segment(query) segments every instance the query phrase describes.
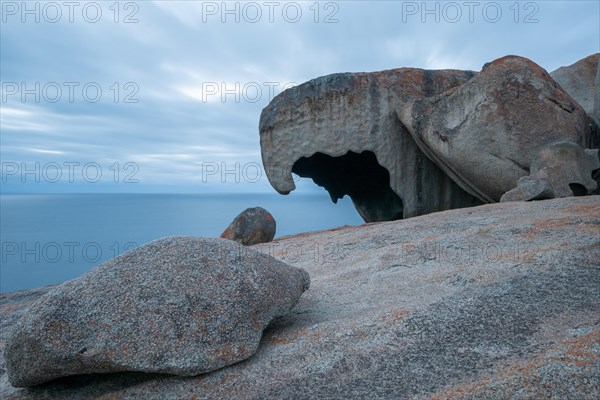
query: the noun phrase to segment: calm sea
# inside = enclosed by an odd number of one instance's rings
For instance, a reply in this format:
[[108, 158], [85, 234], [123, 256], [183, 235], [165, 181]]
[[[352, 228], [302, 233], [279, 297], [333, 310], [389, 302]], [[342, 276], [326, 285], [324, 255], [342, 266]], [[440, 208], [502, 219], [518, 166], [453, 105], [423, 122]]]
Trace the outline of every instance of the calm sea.
[[273, 214], [277, 223], [276, 237], [297, 233], [363, 223], [347, 197], [334, 205], [327, 195], [294, 194], [287, 196], [272, 194], [243, 194], [211, 195], [174, 194], [1, 194], [0, 199], [1, 262], [0, 267], [0, 292], [4, 293], [62, 282], [80, 275], [100, 263], [135, 247], [164, 236], [183, 235], [217, 237], [239, 212], [249, 207], [261, 206]]

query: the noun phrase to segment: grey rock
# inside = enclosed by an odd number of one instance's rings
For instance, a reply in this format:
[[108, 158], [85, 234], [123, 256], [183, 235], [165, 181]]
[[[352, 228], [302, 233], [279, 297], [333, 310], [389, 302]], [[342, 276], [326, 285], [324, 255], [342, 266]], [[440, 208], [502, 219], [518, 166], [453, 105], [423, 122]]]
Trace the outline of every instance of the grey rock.
[[515, 187], [518, 179], [529, 174], [529, 167], [533, 159], [542, 147], [558, 141], [570, 141], [585, 148], [590, 139], [590, 128], [585, 111], [550, 76], [546, 71], [530, 60], [515, 56], [506, 56], [485, 65], [482, 71], [460, 86], [433, 97], [417, 100], [408, 107], [404, 107], [399, 111], [400, 119], [408, 129], [423, 152], [430, 158], [463, 189], [485, 202], [498, 202], [503, 194]]
[[594, 111], [592, 115], [597, 125], [600, 126], [600, 57], [598, 60], [596, 77], [595, 82], [594, 106]]
[[256, 351], [264, 329], [273, 318], [287, 314], [310, 284], [307, 272], [288, 265], [271, 257], [228, 240], [185, 237], [172, 237], [155, 241], [100, 265], [81, 277], [65, 283], [51, 290], [32, 305], [14, 327], [6, 342], [5, 355], [8, 378], [13, 386], [31, 386], [70, 375], [133, 371], [191, 376], [221, 368], [248, 358]]
[[441, 210], [475, 205], [481, 203], [459, 187], [420, 151], [410, 134], [397, 117], [397, 108], [415, 99], [432, 96], [462, 84], [474, 76], [475, 72], [451, 70], [432, 71], [410, 68], [401, 68], [381, 72], [334, 74], [318, 78], [289, 89], [275, 97], [262, 112], [259, 125], [262, 159], [270, 183], [280, 194], [288, 194], [296, 188], [291, 172], [310, 178], [327, 189], [334, 203], [345, 195], [350, 196], [359, 213], [367, 222], [405, 218]]
[[[263, 161], [270, 182], [279, 193], [286, 194], [295, 189], [292, 173], [312, 179], [327, 190], [334, 202], [346, 195], [350, 196], [359, 214], [368, 222], [406, 218], [438, 211], [499, 201], [502, 195], [516, 186], [518, 179], [527, 176], [532, 159], [543, 146], [559, 141], [571, 141], [584, 148], [600, 143], [600, 131], [586, 115], [586, 110], [593, 114], [594, 88], [598, 58], [595, 54], [572, 66], [557, 70], [554, 76], [568, 89], [571, 96], [543, 69], [531, 61], [522, 57], [508, 56], [486, 64], [480, 73], [453, 70], [433, 71], [405, 68], [369, 73], [335, 74], [315, 79], [290, 89], [277, 96], [262, 112], [259, 126]], [[585, 111], [577, 101], [585, 103]]]
[[245, 210], [235, 217], [232, 222], [220, 236], [222, 238], [232, 240], [247, 246], [256, 244], [265, 243], [272, 241], [276, 232], [276, 222], [272, 215], [266, 209], [259, 207], [254, 207]]
[[[158, 399], [493, 399], [517, 398], [600, 399], [599, 339], [600, 335], [600, 276], [598, 234], [600, 219], [600, 196], [582, 196], [532, 202], [500, 203], [436, 213], [409, 219], [291, 236], [253, 247], [306, 270], [312, 275], [311, 287], [288, 315], [275, 320], [265, 331], [259, 349], [251, 358], [226, 368], [188, 379], [166, 375], [121, 373], [74, 377], [28, 389], [13, 388], [0, 370], [0, 396], [3, 400]], [[23, 311], [14, 295], [1, 295], [0, 310], [2, 320], [11, 320]]]
[[546, 170], [555, 197], [563, 197], [577, 195], [585, 195], [590, 194], [599, 187], [597, 183], [592, 177], [592, 172], [600, 168], [599, 149], [583, 149], [575, 143], [563, 142], [548, 145], [542, 149], [532, 162], [531, 167], [532, 174], [536, 174], [538, 171]]
[[517, 187], [505, 193], [501, 198], [500, 202], [517, 201], [525, 201], [550, 199], [555, 197], [548, 175], [548, 170], [544, 168], [534, 174], [520, 178], [517, 182]]
[[581, 105], [588, 115], [592, 117], [598, 125], [600, 123], [600, 112], [596, 103], [599, 97], [600, 85], [599, 81], [600, 77], [598, 66], [600, 62], [600, 53], [596, 53], [578, 61], [572, 65], [561, 67], [550, 73], [551, 77], [574, 99]]

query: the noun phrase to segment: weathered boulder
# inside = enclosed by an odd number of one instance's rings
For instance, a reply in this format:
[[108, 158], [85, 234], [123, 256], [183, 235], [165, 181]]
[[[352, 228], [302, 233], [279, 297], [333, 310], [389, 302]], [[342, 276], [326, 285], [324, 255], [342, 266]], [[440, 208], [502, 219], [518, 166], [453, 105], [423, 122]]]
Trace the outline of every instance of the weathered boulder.
[[292, 308], [309, 285], [309, 277], [306, 271], [293, 267], [266, 255], [227, 240], [184, 237], [172, 237], [155, 241], [100, 265], [81, 277], [67, 282], [49, 292], [32, 305], [12, 330], [12, 334], [6, 341], [5, 355], [8, 378], [13, 386], [31, 386], [69, 375], [133, 371], [175, 374], [189, 376], [215, 370], [248, 358], [256, 351], [264, 329], [274, 317], [285, 315]]
[[485, 202], [498, 202], [503, 194], [515, 187], [518, 179], [529, 174], [530, 163], [543, 146], [560, 141], [570, 141], [585, 148], [590, 138], [590, 128], [585, 112], [550, 76], [546, 71], [528, 59], [515, 56], [506, 56], [485, 65], [482, 71], [460, 86], [433, 97], [417, 100], [408, 106], [399, 107], [400, 119], [408, 129], [423, 152], [431, 159], [463, 189]]
[[256, 244], [265, 243], [272, 241], [275, 235], [276, 229], [276, 222], [272, 215], [266, 209], [259, 207], [254, 207], [245, 210], [236, 216], [232, 222], [220, 236], [222, 238], [235, 241], [247, 246]]
[[592, 177], [592, 172], [600, 168], [599, 149], [583, 149], [574, 143], [564, 142], [550, 144], [542, 149], [532, 162], [531, 167], [532, 174], [545, 168], [548, 172], [548, 176], [555, 197], [563, 197], [577, 195], [584, 195], [592, 193], [598, 186], [596, 182]]
[[541, 200], [555, 198], [551, 183], [548, 176], [548, 172], [547, 168], [543, 168], [535, 173], [521, 178], [517, 182], [517, 187], [505, 193], [501, 198], [500, 202], [519, 201]]
[[598, 67], [600, 63], [600, 52], [581, 59], [572, 65], [561, 67], [550, 73], [551, 77], [574, 99], [581, 105], [588, 115], [592, 117], [598, 125], [600, 123], [600, 112], [598, 108], [595, 104], [600, 96], [600, 85], [597, 80], [600, 80], [600, 72]]
[[[270, 182], [279, 193], [286, 194], [295, 189], [292, 173], [312, 179], [327, 190], [334, 202], [348, 194], [360, 215], [368, 222], [405, 218], [437, 211], [499, 201], [502, 195], [515, 187], [519, 179], [530, 174], [530, 163], [543, 146], [560, 141], [569, 141], [586, 148], [600, 142], [596, 126], [588, 118], [584, 109], [543, 69], [526, 58], [508, 56], [486, 64], [480, 73], [452, 70], [434, 71], [406, 68], [371, 73], [335, 74], [315, 79], [280, 93], [262, 112], [259, 126], [263, 161]], [[593, 113], [595, 87], [593, 83], [597, 74], [598, 54], [556, 72], [556, 77]]]
[[598, 63], [595, 84], [595, 92], [594, 107], [594, 111], [592, 115], [598, 127], [599, 126], [600, 128], [600, 60], [599, 58]]
[[346, 73], [324, 76], [286, 90], [274, 98], [261, 114], [259, 127], [262, 158], [269, 181], [279, 193], [286, 194], [295, 189], [292, 172], [304, 177], [311, 177], [318, 184], [326, 188], [334, 202], [346, 195], [350, 196], [359, 213], [367, 222], [411, 217], [435, 211], [474, 205], [481, 203], [459, 187], [419, 150], [410, 134], [398, 119], [397, 107], [415, 99], [433, 96], [464, 83], [474, 76], [475, 72], [453, 70], [431, 71], [409, 68], [369, 73]]
[[[600, 398], [600, 295], [600, 248], [599, 243], [600, 197], [586, 196], [534, 202], [500, 203], [443, 212], [404, 220], [349, 227], [282, 238], [255, 248], [310, 272], [311, 286], [291, 312], [268, 326], [256, 355], [240, 363], [196, 377], [184, 378], [165, 375], [122, 373], [74, 377], [28, 389], [13, 388], [6, 379], [0, 358], [0, 396], [3, 400], [156, 399], [488, 399], [595, 399]], [[31, 298], [40, 292], [0, 295], [0, 339], [13, 328], [15, 316], [22, 314]], [[0, 354], [5, 342], [0, 340]]]
[[600, 154], [598, 149], [583, 149], [574, 143], [566, 142], [557, 142], [542, 148], [533, 160], [530, 167], [531, 175], [518, 179], [517, 187], [509, 191], [502, 196], [501, 201], [523, 201], [547, 199], [560, 197], [577, 196], [592, 194], [598, 189], [598, 184], [594, 177], [594, 173], [600, 169]]

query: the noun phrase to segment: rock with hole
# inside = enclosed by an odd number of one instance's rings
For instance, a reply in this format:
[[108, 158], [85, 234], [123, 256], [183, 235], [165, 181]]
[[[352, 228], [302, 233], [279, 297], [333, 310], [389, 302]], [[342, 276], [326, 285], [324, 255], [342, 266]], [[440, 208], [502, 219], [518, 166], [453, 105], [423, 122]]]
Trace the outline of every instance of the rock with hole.
[[422, 153], [397, 115], [397, 107], [419, 98], [433, 96], [465, 83], [474, 76], [476, 72], [452, 70], [430, 71], [411, 68], [401, 68], [386, 71], [367, 73], [341, 73], [318, 78], [289, 89], [276, 96], [261, 114], [259, 126], [262, 157], [267, 176], [272, 186], [281, 194], [287, 194], [295, 189], [292, 173], [311, 178], [319, 185], [325, 187], [334, 202], [346, 195], [350, 196], [359, 214], [368, 222], [406, 218], [431, 212], [480, 204], [478, 200], [464, 191]]
[[506, 56], [485, 65], [482, 71], [464, 84], [433, 97], [417, 100], [408, 107], [401, 107], [399, 112], [400, 118], [424, 153], [430, 158], [463, 189], [485, 202], [498, 202], [503, 194], [515, 187], [518, 179], [529, 174], [529, 166], [541, 148], [555, 142], [567, 141], [583, 147], [589, 142], [591, 132], [587, 116], [583, 108], [556, 83], [545, 70], [526, 58], [514, 56]]
[[566, 142], [560, 142], [551, 144], [543, 148], [534, 159], [531, 166], [532, 175], [539, 171], [546, 170], [555, 197], [565, 197], [577, 195], [585, 195], [590, 194], [596, 190], [598, 186], [597, 182], [592, 178], [593, 171], [600, 169], [599, 149], [584, 149], [574, 143]]

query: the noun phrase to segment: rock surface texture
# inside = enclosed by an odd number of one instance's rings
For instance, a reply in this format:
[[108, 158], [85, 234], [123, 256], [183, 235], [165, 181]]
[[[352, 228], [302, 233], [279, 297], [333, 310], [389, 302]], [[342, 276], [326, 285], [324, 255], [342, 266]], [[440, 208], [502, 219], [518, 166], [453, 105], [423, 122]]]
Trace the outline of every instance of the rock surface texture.
[[[511, 398], [600, 399], [600, 241], [600, 197], [587, 196], [532, 202], [490, 204], [474, 208], [453, 210], [405, 220], [372, 224], [287, 237], [255, 248], [310, 272], [312, 285], [289, 314], [276, 320], [265, 330], [259, 349], [249, 360], [197, 377], [128, 373], [71, 377], [33, 388], [17, 389], [9, 385], [0, 360], [0, 397], [4, 400], [29, 399], [296, 399], [348, 399], [359, 398], [386, 399], [498, 399]], [[48, 289], [0, 295], [2, 339], [13, 330], [16, 318], [24, 313], [28, 304]]]
[[596, 123], [600, 125], [600, 111], [596, 105], [600, 96], [600, 85], [598, 81], [600, 78], [600, 70], [597, 68], [600, 63], [600, 53], [596, 53], [580, 60], [573, 64], [568, 66], [561, 67], [550, 73], [551, 77], [574, 99], [581, 105], [588, 115], [594, 119]]
[[291, 173], [312, 178], [318, 184], [326, 188], [334, 202], [345, 195], [351, 197], [358, 212], [367, 222], [411, 217], [439, 210], [475, 205], [480, 203], [460, 188], [420, 151], [409, 133], [397, 117], [397, 108], [417, 98], [433, 96], [464, 83], [474, 76], [475, 72], [450, 70], [434, 71], [406, 68], [379, 72], [334, 74], [315, 79], [285, 91], [276, 97], [262, 112], [259, 125], [262, 158], [269, 181], [279, 193], [287, 194], [296, 188]]
[[590, 127], [585, 112], [550, 76], [546, 71], [528, 59], [514, 56], [507, 56], [487, 64], [480, 73], [461, 86], [437, 96], [415, 101], [410, 108], [405, 108], [401, 113], [401, 118], [423, 151], [464, 189], [485, 202], [498, 202], [502, 195], [513, 188], [519, 178], [528, 175], [530, 164], [542, 147], [561, 141], [569, 141], [586, 148], [590, 138]]
[[247, 246], [256, 244], [265, 243], [272, 241], [276, 232], [276, 222], [272, 215], [266, 209], [259, 207], [254, 207], [245, 210], [235, 217], [232, 222], [221, 235], [220, 237], [225, 239], [232, 240]]
[[9, 381], [16, 386], [31, 386], [57, 378], [77, 374], [135, 371], [189, 376], [221, 368], [248, 358], [256, 351], [264, 329], [274, 317], [285, 315], [309, 286], [309, 278], [307, 272], [228, 240], [185, 237], [172, 237], [155, 241], [100, 265], [81, 277], [58, 286], [31, 305], [20, 321], [13, 327], [4, 352]]

